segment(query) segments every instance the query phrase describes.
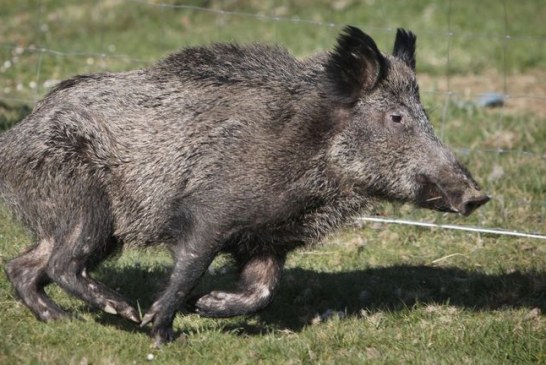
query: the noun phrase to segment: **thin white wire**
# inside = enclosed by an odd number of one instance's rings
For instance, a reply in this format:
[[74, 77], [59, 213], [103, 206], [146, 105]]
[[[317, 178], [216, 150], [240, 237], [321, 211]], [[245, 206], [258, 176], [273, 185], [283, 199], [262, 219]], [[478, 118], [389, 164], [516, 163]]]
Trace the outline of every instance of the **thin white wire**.
[[443, 224], [439, 224], [424, 222], [391, 218], [367, 217], [360, 217], [355, 220], [362, 221], [368, 221], [373, 222], [394, 224], [418, 226], [421, 227], [446, 229], [466, 231], [480, 233], [500, 235], [521, 237], [546, 240], [546, 235], [539, 233], [529, 233], [507, 230], [496, 228], [488, 228]]

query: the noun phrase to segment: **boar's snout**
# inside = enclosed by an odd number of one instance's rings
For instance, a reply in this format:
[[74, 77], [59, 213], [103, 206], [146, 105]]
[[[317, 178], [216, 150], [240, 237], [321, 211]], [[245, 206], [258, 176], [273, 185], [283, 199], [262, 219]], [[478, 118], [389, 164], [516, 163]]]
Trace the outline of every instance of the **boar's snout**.
[[487, 195], [482, 194], [479, 190], [473, 189], [468, 189], [463, 195], [463, 197], [460, 202], [456, 208], [462, 215], [467, 216], [471, 214], [475, 210], [489, 201], [490, 197]]
[[469, 215], [475, 210], [489, 201], [490, 197], [482, 193], [479, 187], [472, 179], [465, 176], [461, 176], [456, 178], [452, 176], [446, 181], [441, 181], [428, 175], [420, 174], [416, 178], [420, 186], [417, 198], [417, 204], [422, 207], [445, 212], [450, 212], [459, 213], [465, 216]]

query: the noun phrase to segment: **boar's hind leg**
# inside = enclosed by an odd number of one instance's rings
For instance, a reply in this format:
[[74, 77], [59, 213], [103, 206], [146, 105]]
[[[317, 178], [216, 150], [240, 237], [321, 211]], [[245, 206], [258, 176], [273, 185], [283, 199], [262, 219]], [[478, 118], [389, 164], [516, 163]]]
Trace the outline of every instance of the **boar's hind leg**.
[[18, 257], [10, 261], [6, 266], [6, 274], [13, 285], [19, 297], [38, 319], [45, 321], [53, 320], [65, 317], [66, 313], [60, 308], [48, 297], [44, 291], [44, 286], [49, 283], [49, 279], [46, 274], [46, 266], [53, 247], [53, 243], [51, 239], [41, 239], [37, 245]]
[[107, 209], [100, 209], [100, 196], [96, 196], [92, 211], [79, 215], [80, 219], [75, 219], [61, 231], [57, 229], [54, 247], [47, 268], [47, 273], [51, 279], [67, 291], [92, 305], [112, 314], [118, 314], [122, 317], [138, 323], [140, 319], [138, 313], [122, 296], [105, 285], [89, 277], [87, 270], [105, 258], [112, 251], [112, 246], [117, 244], [117, 240], [111, 236], [112, 232], [112, 223]]
[[198, 299], [195, 305], [196, 312], [204, 316], [219, 317], [225, 317], [253, 313], [267, 306], [271, 301], [280, 279], [284, 262], [284, 255], [270, 254], [259, 254], [252, 257], [243, 264], [237, 290], [233, 292], [228, 292], [214, 291]]

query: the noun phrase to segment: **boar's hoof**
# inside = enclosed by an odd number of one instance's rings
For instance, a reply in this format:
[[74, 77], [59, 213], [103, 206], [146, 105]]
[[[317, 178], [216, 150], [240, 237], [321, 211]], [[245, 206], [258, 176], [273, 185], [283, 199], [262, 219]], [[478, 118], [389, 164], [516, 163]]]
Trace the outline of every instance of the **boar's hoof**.
[[123, 317], [136, 323], [141, 323], [140, 315], [139, 314], [136, 309], [132, 307], [128, 307], [119, 312], [119, 315]]
[[265, 307], [271, 302], [272, 296], [271, 291], [265, 288], [261, 288], [255, 289], [253, 288], [239, 292], [228, 293], [230, 292], [213, 291], [208, 294], [203, 296], [196, 301], [194, 305], [194, 309], [196, 313], [202, 316], [213, 317], [229, 317], [254, 313]]
[[156, 348], [165, 343], [172, 342], [174, 338], [174, 333], [172, 327], [172, 321], [174, 314], [168, 314], [161, 301], [156, 301], [143, 317], [140, 326], [143, 327], [152, 322], [152, 327], [150, 335], [153, 340], [153, 344]]
[[151, 310], [147, 312], [142, 319], [140, 326], [143, 327], [152, 322], [154, 318], [156, 315], [156, 311]]
[[123, 318], [127, 319], [136, 323], [141, 323], [140, 316], [136, 309], [126, 303], [119, 301], [107, 301], [104, 307], [102, 308], [104, 312], [115, 315], [119, 315]]
[[194, 308], [195, 312], [203, 316], [216, 317], [220, 317], [231, 316], [226, 312], [231, 312], [233, 308], [231, 308], [230, 302], [232, 302], [234, 298], [235, 294], [217, 291], [213, 291], [208, 294], [200, 298], [195, 302], [195, 306]]
[[172, 342], [174, 339], [174, 332], [171, 326], [164, 326], [162, 327], [158, 327], [152, 328], [151, 335], [151, 336], [153, 340], [153, 346], [157, 348], [166, 343]]

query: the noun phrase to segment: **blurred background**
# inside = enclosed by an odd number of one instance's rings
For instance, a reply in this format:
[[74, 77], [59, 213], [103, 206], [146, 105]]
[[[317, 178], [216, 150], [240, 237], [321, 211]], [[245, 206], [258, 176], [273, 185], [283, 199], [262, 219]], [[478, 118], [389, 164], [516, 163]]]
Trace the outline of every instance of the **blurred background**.
[[417, 68], [423, 102], [441, 139], [455, 150], [487, 192], [493, 196], [493, 201], [469, 218], [417, 210], [411, 207], [385, 204], [369, 214], [374, 217], [492, 228], [545, 235], [546, 197], [546, 26], [546, 4], [541, 0], [507, 1], [441, 0], [340, 0], [330, 1], [208, 0], [194, 1], [144, 0], [67, 1], [51, 0], [3, 0], [0, 4], [0, 130], [6, 129], [21, 120], [47, 91], [59, 81], [76, 74], [127, 70], [144, 67], [169, 53], [186, 46], [221, 41], [244, 43], [254, 41], [281, 44], [300, 57], [332, 47], [341, 28], [346, 24], [358, 26], [373, 37], [384, 52], [391, 52], [397, 26], [409, 29], [417, 34]]

